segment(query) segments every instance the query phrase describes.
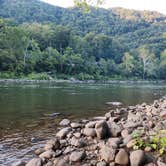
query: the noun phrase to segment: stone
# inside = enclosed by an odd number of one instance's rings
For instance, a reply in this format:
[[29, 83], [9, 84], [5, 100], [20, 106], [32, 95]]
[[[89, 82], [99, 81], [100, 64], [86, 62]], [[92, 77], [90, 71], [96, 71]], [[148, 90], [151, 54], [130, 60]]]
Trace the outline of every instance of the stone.
[[76, 138], [80, 138], [81, 137], [81, 133], [79, 132], [73, 134]]
[[63, 154], [67, 154], [74, 151], [75, 149], [69, 146], [67, 146], [63, 153]]
[[165, 118], [166, 120], [166, 110], [160, 112], [160, 116], [163, 120]]
[[158, 160], [157, 163], [158, 166], [166, 166], [166, 164]]
[[64, 119], [58, 124], [61, 126], [68, 126], [70, 124], [70, 120], [68, 119]]
[[110, 162], [114, 161], [115, 155], [115, 151], [116, 153], [115, 149], [114, 149], [110, 147], [105, 145], [105, 146], [102, 147], [100, 151], [101, 160], [105, 160], [106, 162]]
[[107, 105], [120, 106], [123, 104], [120, 102], [106, 102]]
[[50, 150], [56, 150], [60, 147], [60, 143], [58, 139], [56, 138], [54, 139], [52, 139], [46, 142], [44, 149], [45, 151]]
[[91, 128], [84, 128], [83, 133], [83, 134], [87, 136], [94, 137], [96, 136], [96, 132], [95, 129]]
[[107, 121], [98, 121], [95, 126], [96, 134], [99, 139], [103, 139], [107, 137], [108, 135], [108, 126], [106, 122]]
[[48, 162], [43, 166], [54, 166], [52, 162], [50, 161]]
[[114, 138], [110, 138], [107, 140], [107, 144], [110, 146], [114, 148], [118, 148], [119, 144], [122, 143], [122, 139], [118, 137]]
[[74, 151], [76, 152], [72, 152], [69, 158], [70, 161], [73, 162], [79, 162], [83, 160], [86, 156], [86, 153], [83, 151]]
[[143, 166], [157, 166], [157, 165], [151, 162], [151, 163], [146, 164]]
[[131, 166], [138, 166], [143, 165], [145, 158], [144, 159], [145, 156], [144, 151], [140, 150], [136, 150], [136, 151], [131, 152], [130, 157], [130, 162]]
[[61, 139], [66, 137], [67, 135], [67, 133], [68, 135], [71, 130], [71, 128], [69, 127], [67, 127], [62, 129], [55, 135], [60, 138], [61, 138]]
[[120, 149], [115, 158], [115, 163], [121, 165], [128, 165], [129, 163], [129, 158], [128, 154], [124, 149]]
[[72, 123], [70, 124], [72, 128], [81, 128], [83, 126], [79, 123]]
[[121, 135], [124, 139], [125, 138], [130, 134], [129, 131], [130, 130], [125, 129], [121, 131]]
[[152, 151], [152, 148], [150, 147], [145, 147], [144, 151], [147, 152], [148, 152]]
[[110, 136], [116, 137], [120, 135], [122, 129], [121, 128], [121, 127], [114, 122], [109, 122], [106, 124], [108, 124]]
[[85, 142], [84, 138], [76, 139], [78, 138], [72, 137], [71, 141], [70, 139], [70, 143], [72, 146], [79, 147], [84, 147], [86, 144], [86, 140]]
[[58, 158], [56, 159], [55, 159], [53, 163], [54, 163], [54, 166], [69, 166], [68, 161], [64, 160], [66, 159], [60, 158], [61, 159]]
[[56, 153], [51, 150], [48, 150], [44, 152], [39, 155], [40, 158], [50, 159], [51, 158], [55, 155], [54, 154]]
[[42, 166], [42, 159], [40, 158], [34, 158], [30, 160], [26, 165], [27, 166]]

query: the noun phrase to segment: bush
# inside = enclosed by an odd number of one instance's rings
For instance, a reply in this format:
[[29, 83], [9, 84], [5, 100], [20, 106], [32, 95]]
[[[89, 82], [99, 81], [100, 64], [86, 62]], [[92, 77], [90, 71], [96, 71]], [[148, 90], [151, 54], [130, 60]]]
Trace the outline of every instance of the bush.
[[46, 73], [32, 73], [28, 75], [28, 79], [33, 80], [50, 80], [50, 76]]
[[94, 77], [95, 76], [91, 75], [85, 73], [81, 73], [75, 77], [80, 80], [94, 80]]
[[16, 77], [15, 73], [9, 72], [0, 72], [0, 78], [5, 79], [9, 79], [16, 78]]

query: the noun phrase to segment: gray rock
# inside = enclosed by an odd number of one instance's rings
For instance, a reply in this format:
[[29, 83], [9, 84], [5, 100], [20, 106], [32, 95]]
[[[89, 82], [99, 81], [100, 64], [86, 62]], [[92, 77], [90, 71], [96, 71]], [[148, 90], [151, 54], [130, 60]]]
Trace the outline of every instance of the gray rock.
[[138, 166], [143, 165], [143, 164], [145, 160], [145, 156], [144, 151], [140, 150], [136, 150], [136, 151], [131, 152], [130, 157], [130, 162], [131, 166]]
[[71, 128], [69, 127], [67, 127], [62, 129], [55, 135], [60, 138], [61, 138], [61, 139], [66, 137], [66, 136], [71, 130]]
[[112, 147], [114, 148], [118, 148], [119, 144], [123, 143], [122, 142], [122, 139], [118, 137], [114, 138], [110, 138], [107, 140], [107, 144]]
[[98, 121], [95, 126], [95, 128], [97, 136], [99, 139], [103, 139], [107, 137], [109, 133], [108, 130], [108, 126], [106, 122], [107, 121]]
[[105, 145], [105, 146], [102, 147], [100, 151], [101, 160], [105, 160], [106, 162], [110, 162], [114, 161], [115, 155], [115, 153], [116, 151], [110, 147]]
[[98, 121], [92, 121], [88, 122], [85, 126], [87, 128], [94, 128], [97, 122]]
[[76, 152], [72, 152], [69, 158], [70, 161], [72, 162], [76, 162], [81, 161], [86, 157], [86, 153], [83, 151], [74, 151]]
[[95, 129], [91, 128], [84, 128], [83, 133], [83, 134], [87, 136], [94, 137], [96, 136], [96, 132]]
[[129, 131], [130, 130], [125, 129], [121, 131], [121, 135], [124, 139], [125, 138], [130, 134]]
[[43, 166], [54, 166], [52, 162], [50, 161]]
[[35, 158], [31, 160], [25, 165], [28, 166], [42, 166], [42, 159], [40, 158]]
[[163, 120], [165, 118], [166, 120], [166, 110], [164, 110], [160, 112], [160, 116]]
[[70, 143], [72, 146], [79, 147], [84, 147], [86, 145], [86, 141], [82, 138], [78, 139], [74, 137], [72, 137], [71, 141], [70, 139]]
[[68, 126], [70, 124], [70, 120], [68, 119], [63, 119], [59, 124], [59, 125], [64, 126]]
[[45, 151], [44, 148], [40, 148], [36, 150], [35, 149], [35, 154], [38, 155], [39, 155]]
[[115, 158], [115, 163], [119, 164], [120, 165], [128, 165], [129, 163], [129, 158], [128, 154], [124, 149], [120, 149]]
[[56, 158], [54, 161], [54, 166], [69, 166], [69, 165], [68, 161], [64, 160], [66, 159], [60, 158]]

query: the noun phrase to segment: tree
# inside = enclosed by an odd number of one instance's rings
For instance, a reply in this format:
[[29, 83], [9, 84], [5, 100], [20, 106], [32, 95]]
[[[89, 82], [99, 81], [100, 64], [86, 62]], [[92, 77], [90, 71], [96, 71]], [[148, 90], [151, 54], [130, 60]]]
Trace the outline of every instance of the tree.
[[148, 75], [152, 75], [154, 71], [155, 67], [154, 69], [155, 63], [156, 61], [155, 56], [154, 54], [150, 52], [148, 48], [145, 47], [147, 46], [142, 46], [144, 47], [139, 48], [139, 56], [142, 62], [143, 71], [142, 74], [142, 78], [145, 79], [145, 75], [147, 74]]
[[160, 58], [159, 68], [160, 78], [165, 79], [166, 79], [166, 50], [165, 50], [161, 53]]

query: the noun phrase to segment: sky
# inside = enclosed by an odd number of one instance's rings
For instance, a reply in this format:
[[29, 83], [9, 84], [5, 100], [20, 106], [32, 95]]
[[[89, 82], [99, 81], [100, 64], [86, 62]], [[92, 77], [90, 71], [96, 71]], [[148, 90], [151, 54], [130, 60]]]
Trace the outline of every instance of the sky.
[[[130, 9], [142, 10], [146, 10], [157, 11], [166, 14], [166, 0], [105, 0], [105, 3], [101, 6], [105, 8], [116, 7], [122, 7]], [[43, 1], [57, 6], [66, 7], [72, 7], [74, 4], [73, 0], [43, 0]]]

